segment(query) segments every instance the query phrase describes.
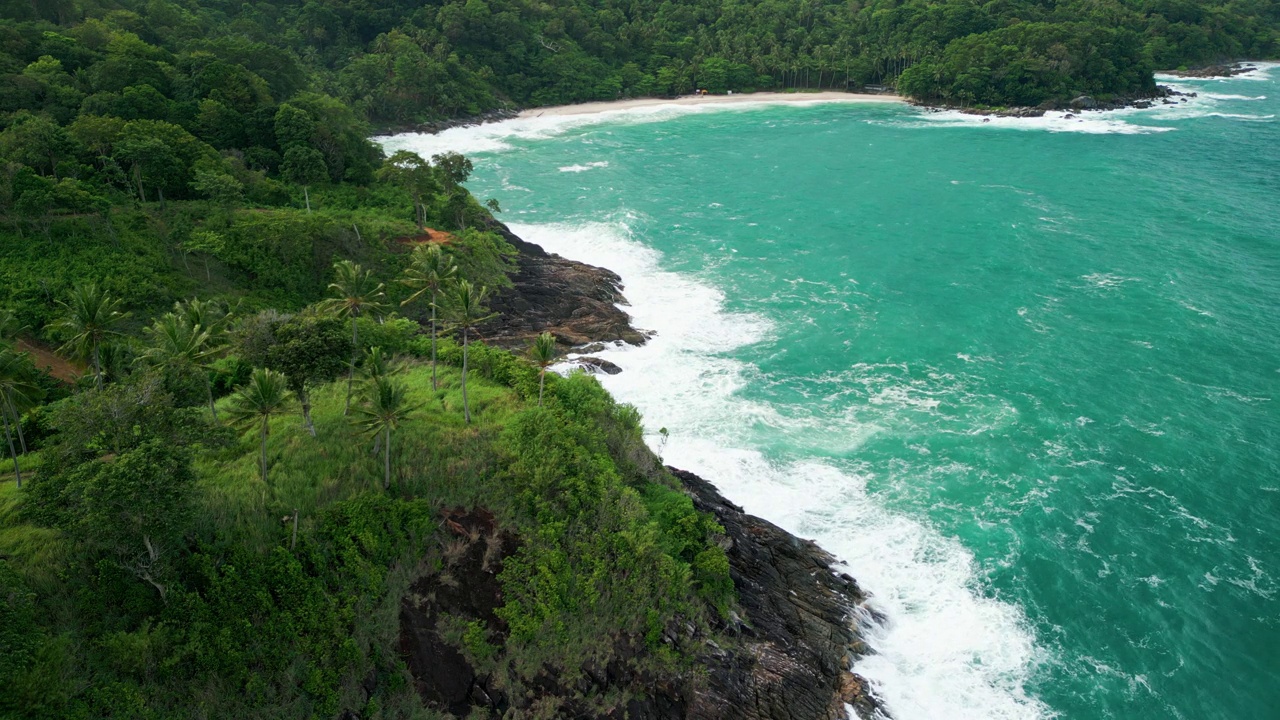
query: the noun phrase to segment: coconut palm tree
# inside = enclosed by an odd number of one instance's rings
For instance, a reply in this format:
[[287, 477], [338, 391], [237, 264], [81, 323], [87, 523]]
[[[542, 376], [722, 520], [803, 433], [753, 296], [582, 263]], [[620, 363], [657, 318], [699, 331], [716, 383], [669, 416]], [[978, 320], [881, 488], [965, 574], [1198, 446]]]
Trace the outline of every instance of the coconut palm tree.
[[193, 298], [191, 300], [174, 302], [173, 312], [193, 327], [197, 326], [208, 334], [207, 349], [197, 366], [203, 372], [209, 404], [214, 421], [219, 421], [213, 396], [210, 374], [213, 370], [213, 363], [224, 355], [230, 347], [230, 333], [232, 325], [237, 319], [236, 309], [218, 301]]
[[0, 415], [13, 462], [17, 486], [21, 488], [22, 478], [18, 458], [18, 451], [14, 443], [13, 430], [10, 426], [11, 419], [16, 429], [23, 455], [27, 450], [21, 428], [20, 411], [33, 406], [44, 393], [35, 382], [34, 369], [25, 353], [18, 353], [8, 348], [0, 348]]
[[268, 469], [266, 448], [270, 421], [272, 417], [285, 414], [291, 411], [292, 397], [286, 377], [281, 373], [271, 370], [258, 368], [254, 370], [246, 384], [238, 388], [232, 400], [229, 412], [231, 422], [236, 425], [244, 425], [256, 422], [260, 423], [261, 467], [263, 483], [267, 483]]
[[207, 372], [211, 359], [223, 350], [223, 346], [215, 345], [209, 330], [198, 324], [192, 324], [186, 317], [170, 312], [160, 317], [150, 326], [143, 329], [149, 340], [149, 345], [134, 362], [181, 373], [199, 372], [204, 380], [209, 405], [214, 421], [218, 420], [212, 392], [212, 385]]
[[334, 264], [335, 281], [327, 287], [335, 296], [319, 302], [318, 306], [322, 311], [331, 312], [340, 317], [349, 318], [352, 326], [352, 353], [344, 415], [349, 413], [356, 362], [359, 352], [357, 318], [363, 315], [377, 316], [386, 308], [384, 284], [374, 280], [372, 272], [349, 260], [343, 260]]
[[388, 377], [399, 374], [404, 368], [404, 362], [399, 358], [391, 355], [378, 346], [370, 348], [365, 354], [361, 370], [362, 379], [371, 383], [379, 378]]
[[104, 340], [121, 335], [117, 329], [121, 322], [127, 318], [128, 314], [119, 312], [120, 301], [94, 283], [74, 287], [67, 302], [57, 301], [64, 310], [64, 316], [54, 323], [54, 327], [71, 337], [59, 350], [81, 360], [92, 360], [95, 372], [95, 385], [101, 391], [102, 385], [101, 347]]
[[467, 392], [467, 384], [469, 333], [477, 325], [495, 316], [497, 313], [489, 313], [483, 305], [489, 290], [483, 286], [477, 287], [468, 281], [462, 280], [450, 287], [446, 294], [446, 313], [455, 328], [461, 331], [463, 340], [462, 393], [465, 421], [469, 424], [471, 420]]
[[231, 324], [236, 318], [236, 313], [221, 302], [213, 300], [201, 300], [193, 297], [191, 300], [174, 302], [173, 313], [183, 318], [192, 326], [197, 325], [209, 332], [211, 339], [220, 339], [228, 330]]
[[437, 345], [437, 299], [440, 292], [457, 273], [458, 268], [451, 258], [445, 254], [438, 244], [416, 246], [411, 255], [411, 264], [404, 272], [399, 282], [414, 290], [413, 294], [400, 304], [404, 306], [416, 301], [429, 292], [429, 305], [431, 312], [431, 346], [432, 386], [433, 390], [438, 390], [436, 349]]
[[384, 375], [373, 378], [366, 386], [364, 402], [356, 408], [357, 416], [356, 422], [370, 434], [379, 437], [384, 457], [384, 488], [389, 487], [391, 474], [391, 448], [392, 432], [420, 405], [409, 405], [406, 400], [407, 390], [404, 384], [395, 381]]
[[538, 406], [542, 406], [546, 370], [557, 358], [555, 337], [550, 332], [543, 332], [534, 341], [528, 350], [528, 355], [532, 362], [539, 367], [539, 395]]

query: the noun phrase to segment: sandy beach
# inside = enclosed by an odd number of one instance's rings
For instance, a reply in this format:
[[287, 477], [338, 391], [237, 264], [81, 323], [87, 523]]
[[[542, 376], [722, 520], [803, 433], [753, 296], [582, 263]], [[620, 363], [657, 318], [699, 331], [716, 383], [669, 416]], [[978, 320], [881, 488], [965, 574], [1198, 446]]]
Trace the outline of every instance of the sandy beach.
[[535, 108], [522, 111], [518, 118], [570, 116], [653, 106], [674, 105], [711, 105], [745, 103], [813, 103], [850, 102], [855, 103], [878, 102], [902, 102], [902, 97], [886, 94], [866, 94], [827, 91], [823, 92], [797, 93], [764, 92], [744, 94], [696, 96], [684, 96], [677, 98], [643, 98]]

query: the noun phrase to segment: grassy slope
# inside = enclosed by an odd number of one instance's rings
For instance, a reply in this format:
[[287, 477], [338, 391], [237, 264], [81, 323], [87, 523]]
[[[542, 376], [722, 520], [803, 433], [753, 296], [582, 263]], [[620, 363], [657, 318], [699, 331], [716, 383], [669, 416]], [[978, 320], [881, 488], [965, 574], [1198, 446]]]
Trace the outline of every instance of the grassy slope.
[[[304, 524], [318, 509], [368, 491], [381, 492], [383, 473], [382, 456], [373, 454], [374, 441], [342, 416], [346, 382], [340, 381], [313, 392], [313, 418], [319, 435], [313, 439], [302, 426], [300, 414], [273, 419], [268, 444], [270, 484], [262, 484], [259, 465], [259, 440], [256, 429], [246, 429], [234, 447], [203, 453], [197, 460], [202, 489], [206, 528], [218, 532], [234, 532], [261, 549], [280, 542], [288, 533], [279, 518], [297, 508]], [[498, 463], [494, 445], [503, 425], [523, 404], [515, 392], [471, 375], [468, 388], [474, 423], [466, 427], [462, 417], [460, 370], [450, 367], [440, 367], [440, 389], [432, 391], [429, 366], [416, 366], [402, 377], [409, 388], [408, 403], [422, 406], [393, 437], [393, 494], [405, 497], [428, 497], [444, 507], [485, 505], [502, 512], [504, 494], [488, 486]]]

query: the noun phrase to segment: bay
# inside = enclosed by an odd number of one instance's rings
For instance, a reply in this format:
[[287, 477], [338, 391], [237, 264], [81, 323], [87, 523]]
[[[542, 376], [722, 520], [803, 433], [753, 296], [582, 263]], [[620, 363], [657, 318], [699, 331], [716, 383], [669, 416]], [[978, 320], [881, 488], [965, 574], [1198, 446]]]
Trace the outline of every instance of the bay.
[[844, 559], [888, 621], [869, 630], [874, 654], [857, 663], [898, 718], [1264, 718], [1280, 704], [1280, 284], [1280, 67], [1265, 64], [1257, 73], [1225, 80], [1173, 81], [1199, 96], [1177, 106], [1032, 120], [991, 120], [894, 104], [661, 108], [586, 117], [544, 118], [384, 140], [389, 149], [465, 151], [477, 165], [470, 190], [499, 200], [514, 231], [556, 253], [611, 268], [622, 275], [636, 325], [658, 333], [647, 346], [602, 352], [625, 372], [601, 379], [614, 394], [642, 410], [652, 443], [668, 463], [700, 473], [751, 511], [817, 541]]

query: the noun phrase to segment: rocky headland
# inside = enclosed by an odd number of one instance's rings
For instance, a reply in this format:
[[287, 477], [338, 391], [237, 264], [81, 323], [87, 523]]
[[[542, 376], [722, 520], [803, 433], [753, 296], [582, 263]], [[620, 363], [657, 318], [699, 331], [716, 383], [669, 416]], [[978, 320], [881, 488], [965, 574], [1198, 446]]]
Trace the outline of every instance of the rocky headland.
[[1229, 77], [1257, 70], [1256, 66], [1240, 63], [1221, 63], [1196, 68], [1172, 70], [1165, 71], [1166, 74], [1187, 78], [1206, 78]]
[[1114, 97], [1104, 100], [1085, 95], [1079, 95], [1068, 101], [1048, 101], [1036, 106], [988, 107], [962, 107], [924, 103], [913, 103], [929, 111], [938, 112], [950, 110], [978, 116], [1028, 118], [1042, 117], [1047, 113], [1053, 111], [1077, 112], [1114, 110], [1128, 108], [1147, 109], [1161, 104], [1166, 105], [1179, 104], [1197, 96], [1195, 92], [1185, 93], [1163, 85], [1158, 85], [1153, 91]]
[[[558, 677], [547, 677], [540, 683], [546, 695], [565, 699], [557, 717], [647, 720], [843, 720], [851, 707], [860, 718], [887, 717], [864, 679], [851, 672], [853, 660], [869, 651], [858, 629], [879, 619], [865, 607], [866, 594], [829, 553], [730, 502], [709, 482], [693, 474], [668, 467], [699, 510], [712, 514], [726, 531], [723, 543], [737, 593], [737, 604], [728, 619], [714, 619], [701, 630], [692, 623], [664, 637], [663, 642], [693, 656], [692, 670], [663, 676], [637, 672], [632, 664], [617, 661], [606, 667], [587, 667], [568, 685]], [[527, 710], [539, 699], [509, 695], [499, 674], [470, 665], [464, 652], [448, 640], [450, 621], [480, 621], [502, 636], [506, 629], [494, 611], [504, 603], [497, 577], [504, 559], [519, 549], [520, 539], [497, 526], [492, 515], [481, 509], [451, 513], [446, 522], [462, 543], [448, 570], [449, 584], [432, 575], [421, 578], [401, 601], [399, 646], [419, 694], [428, 706], [461, 718], [497, 718]], [[502, 314], [482, 328], [487, 343], [518, 349], [540, 332], [552, 332], [565, 348], [589, 349], [611, 342], [644, 343], [647, 337], [617, 305], [624, 302], [620, 277], [608, 270], [560, 257], [520, 238], [499, 222], [495, 227], [519, 252], [513, 286], [498, 294], [489, 305]], [[583, 699], [621, 693], [629, 700], [603, 713]], [[612, 373], [621, 370], [605, 360], [587, 357], [579, 360], [590, 371]], [[638, 644], [621, 655], [647, 652]]]
[[493, 229], [518, 251], [516, 272], [511, 276], [512, 286], [497, 293], [489, 302], [489, 307], [499, 315], [479, 328], [479, 334], [489, 344], [510, 349], [523, 349], [541, 332], [550, 332], [564, 349], [599, 343], [623, 342], [631, 344], [644, 344], [647, 334], [632, 327], [629, 316], [617, 306], [626, 304], [620, 278], [612, 271], [547, 253], [542, 247], [519, 238], [502, 223], [494, 222]]

